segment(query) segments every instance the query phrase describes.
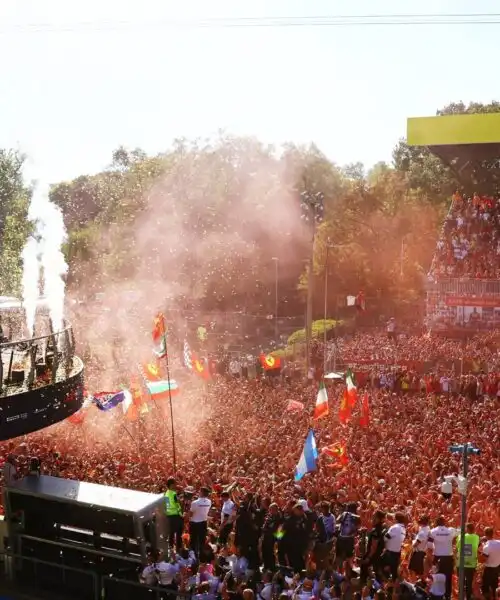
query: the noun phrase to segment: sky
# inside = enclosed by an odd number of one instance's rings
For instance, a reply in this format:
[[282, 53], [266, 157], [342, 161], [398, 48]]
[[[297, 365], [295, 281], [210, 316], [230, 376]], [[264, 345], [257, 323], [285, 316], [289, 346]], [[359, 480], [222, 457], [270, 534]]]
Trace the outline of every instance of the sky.
[[427, 116], [452, 101], [500, 101], [500, 78], [492, 76], [490, 57], [500, 55], [500, 25], [281, 27], [200, 27], [201, 20], [217, 18], [251, 18], [359, 15], [490, 13], [500, 12], [497, 0], [339, 0], [69, 0], [2, 0], [0, 4], [0, 148], [18, 148], [28, 156], [26, 177], [55, 182], [99, 171], [110, 164], [113, 149], [121, 145], [154, 153], [166, 150], [175, 138], [209, 137], [221, 130], [238, 135], [251, 135], [274, 144], [315, 142], [328, 157], [339, 164], [361, 161], [368, 167], [383, 159], [389, 162], [394, 145], [405, 133], [408, 116]]

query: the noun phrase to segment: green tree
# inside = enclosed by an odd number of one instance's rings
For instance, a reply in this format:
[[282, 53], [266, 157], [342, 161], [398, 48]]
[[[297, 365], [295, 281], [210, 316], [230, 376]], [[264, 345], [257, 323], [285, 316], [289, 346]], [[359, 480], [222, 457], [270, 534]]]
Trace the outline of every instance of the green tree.
[[22, 170], [25, 158], [14, 150], [0, 150], [0, 295], [19, 295], [20, 289], [22, 266], [21, 253], [31, 228], [28, 218], [28, 213], [30, 193], [23, 183]]

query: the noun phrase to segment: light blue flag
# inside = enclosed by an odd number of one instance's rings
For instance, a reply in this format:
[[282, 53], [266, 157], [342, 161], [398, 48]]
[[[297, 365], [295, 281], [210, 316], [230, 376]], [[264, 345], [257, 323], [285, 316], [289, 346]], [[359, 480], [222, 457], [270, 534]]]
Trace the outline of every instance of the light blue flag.
[[304, 448], [296, 468], [295, 475], [295, 481], [299, 481], [306, 473], [316, 471], [317, 466], [316, 462], [318, 457], [318, 452], [313, 430], [310, 430], [305, 441]]

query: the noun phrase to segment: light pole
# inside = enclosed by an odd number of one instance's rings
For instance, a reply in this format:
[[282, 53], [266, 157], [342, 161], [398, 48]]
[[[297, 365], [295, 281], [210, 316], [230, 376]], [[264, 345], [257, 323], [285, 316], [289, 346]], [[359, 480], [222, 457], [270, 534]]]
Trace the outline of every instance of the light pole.
[[446, 482], [451, 485], [452, 480], [456, 481], [459, 493], [462, 495], [461, 506], [460, 541], [459, 568], [459, 600], [464, 600], [464, 578], [465, 572], [464, 568], [465, 556], [465, 536], [467, 516], [467, 487], [468, 465], [468, 459], [469, 455], [479, 455], [481, 451], [469, 442], [464, 444], [454, 444], [449, 447], [450, 453], [462, 455], [462, 475], [457, 478], [451, 477], [445, 477]]
[[275, 344], [278, 345], [278, 269], [279, 259], [276, 257], [272, 257], [272, 261], [274, 261], [275, 265], [275, 312], [274, 316], [275, 322]]
[[323, 371], [323, 375], [326, 375], [327, 357], [326, 345], [327, 343], [327, 330], [326, 326], [328, 303], [328, 267], [329, 249], [332, 247], [330, 243], [330, 238], [328, 238], [326, 245], [325, 270], [324, 285], [324, 340], [323, 338], [324, 346], [323, 350], [324, 358]]
[[307, 284], [306, 330], [306, 377], [308, 376], [310, 364], [310, 345], [312, 329], [312, 305], [313, 295], [312, 285], [313, 281], [314, 253], [314, 245], [316, 229], [316, 225], [322, 222], [324, 210], [324, 196], [322, 192], [312, 193], [304, 190], [301, 194], [301, 200], [302, 216], [311, 227], [311, 245], [308, 265]]

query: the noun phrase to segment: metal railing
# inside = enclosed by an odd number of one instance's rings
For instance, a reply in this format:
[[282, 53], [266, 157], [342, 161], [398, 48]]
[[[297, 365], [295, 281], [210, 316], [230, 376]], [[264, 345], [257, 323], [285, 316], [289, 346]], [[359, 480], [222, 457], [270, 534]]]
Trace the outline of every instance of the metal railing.
[[35, 598], [85, 600], [174, 600], [174, 598], [188, 599], [192, 597], [192, 593], [168, 589], [156, 586], [151, 586], [132, 580], [115, 577], [111, 575], [101, 575], [93, 571], [31, 557], [23, 556], [7, 552], [0, 555], [4, 567], [0, 571], [0, 589], [15, 592], [24, 592], [32, 594]]
[[41, 385], [53, 383], [69, 375], [72, 368], [75, 349], [75, 342], [72, 327], [68, 325], [65, 329], [37, 337], [0, 343], [0, 394], [5, 391], [8, 395], [10, 385], [18, 388], [24, 386], [31, 388], [34, 384]]
[[436, 292], [444, 294], [452, 294], [465, 296], [472, 295], [480, 296], [489, 295], [500, 295], [500, 280], [490, 280], [466, 278], [451, 278], [447, 279], [441, 279], [427, 282], [427, 290], [430, 292]]
[[148, 586], [139, 582], [108, 576], [104, 576], [101, 580], [102, 591], [103, 597], [107, 600], [172, 600], [175, 598], [182, 598], [187, 599], [192, 597], [190, 593], [153, 586]]
[[0, 582], [3, 582], [2, 589], [6, 589], [9, 585], [12, 591], [26, 592], [35, 594], [39, 598], [70, 598], [74, 600], [99, 600], [101, 592], [101, 588], [98, 575], [93, 572], [32, 557], [21, 556], [9, 553], [1, 555], [4, 569], [0, 573]]

